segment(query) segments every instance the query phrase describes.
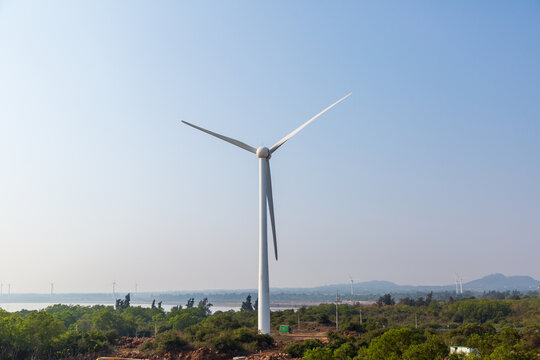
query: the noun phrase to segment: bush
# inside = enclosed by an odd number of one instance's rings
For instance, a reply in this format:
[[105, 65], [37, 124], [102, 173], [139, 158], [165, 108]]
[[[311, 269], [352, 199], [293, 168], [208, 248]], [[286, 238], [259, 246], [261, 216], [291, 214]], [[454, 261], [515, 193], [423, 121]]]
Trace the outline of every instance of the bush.
[[157, 335], [154, 341], [153, 347], [159, 354], [163, 354], [168, 352], [175, 353], [185, 350], [190, 349], [190, 346], [188, 342], [182, 338], [180, 336], [178, 332], [174, 330], [169, 330]]
[[301, 343], [295, 343], [291, 344], [286, 348], [286, 352], [292, 357], [297, 358], [303, 357], [306, 351], [312, 349], [318, 348], [319, 347], [323, 347], [324, 345], [321, 340], [315, 339], [308, 339]]
[[243, 327], [238, 329], [226, 331], [221, 333], [217, 332], [211, 333], [211, 337], [207, 335], [206, 340], [203, 344], [221, 353], [227, 353], [231, 354], [236, 353], [249, 353], [270, 348], [273, 344], [274, 340], [271, 336], [258, 333], [256, 329], [252, 329]]
[[327, 348], [318, 347], [314, 349], [307, 349], [302, 359], [305, 360], [332, 360], [333, 358], [333, 354], [331, 349]]

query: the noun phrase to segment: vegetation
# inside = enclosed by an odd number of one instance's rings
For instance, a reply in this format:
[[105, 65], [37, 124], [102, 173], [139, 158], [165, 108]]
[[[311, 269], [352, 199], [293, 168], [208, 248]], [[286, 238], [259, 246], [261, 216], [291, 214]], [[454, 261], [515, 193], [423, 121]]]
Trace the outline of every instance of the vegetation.
[[[271, 318], [272, 330], [277, 332], [279, 325], [289, 325], [296, 333], [327, 332], [328, 343], [313, 339], [295, 343], [288, 336], [280, 336], [280, 343], [285, 342], [284, 350], [292, 356], [310, 360], [319, 359], [341, 360], [358, 359], [458, 359], [460, 355], [449, 355], [449, 346], [464, 346], [476, 349], [478, 355], [470, 355], [470, 360], [479, 355], [483, 359], [538, 359], [540, 352], [540, 298], [536, 295], [504, 294], [502, 300], [500, 294], [489, 293], [482, 299], [462, 299], [434, 300], [435, 296], [428, 294], [417, 298], [407, 297], [396, 300], [389, 294], [382, 295], [375, 304], [367, 306], [340, 304], [338, 308], [340, 328], [335, 332], [336, 304], [328, 304], [273, 312]], [[11, 313], [0, 310], [0, 359], [13, 360], [38, 359], [63, 359], [84, 354], [105, 354], [113, 348], [120, 337], [152, 337], [139, 348], [150, 355], [181, 352], [200, 347], [209, 347], [220, 353], [240, 355], [277, 346], [271, 336], [258, 334], [256, 327], [257, 315], [250, 296], [242, 305], [242, 311], [232, 311], [211, 313], [211, 305], [206, 298], [196, 303], [193, 297], [183, 306], [177, 306], [167, 312], [159, 306], [144, 308], [131, 306], [129, 296], [117, 301], [116, 306], [80, 306], [54, 305], [40, 311], [23, 311]]]

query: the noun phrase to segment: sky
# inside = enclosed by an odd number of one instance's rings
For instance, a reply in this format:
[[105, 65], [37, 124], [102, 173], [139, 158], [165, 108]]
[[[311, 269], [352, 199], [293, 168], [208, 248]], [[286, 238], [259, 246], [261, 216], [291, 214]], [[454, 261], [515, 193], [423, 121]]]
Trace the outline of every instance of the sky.
[[270, 287], [305, 287], [353, 281], [385, 280], [414, 285], [452, 284], [457, 272], [466, 282], [491, 273], [540, 277], [540, 23], [539, 1], [410, 1], [291, 1], [190, 1], [0, 1], [0, 283], [11, 284], [12, 293], [49, 291], [49, 282], [55, 282], [55, 292], [107, 292], [115, 280], [118, 292], [145, 291], [257, 288], [258, 264], [258, 161], [254, 155], [179, 123], [184, 120], [256, 146], [273, 144], [334, 101], [352, 91], [351, 96], [297, 134], [272, 156], [272, 177], [280, 261], [270, 260]]

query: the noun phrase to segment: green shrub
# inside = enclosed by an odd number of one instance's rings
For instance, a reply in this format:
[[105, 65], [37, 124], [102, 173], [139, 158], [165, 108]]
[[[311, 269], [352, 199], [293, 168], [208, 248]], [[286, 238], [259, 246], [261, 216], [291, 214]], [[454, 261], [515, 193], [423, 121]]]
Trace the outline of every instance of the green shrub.
[[160, 354], [164, 353], [169, 352], [175, 353], [184, 350], [190, 349], [190, 346], [188, 342], [182, 338], [180, 336], [178, 332], [174, 330], [169, 330], [157, 335], [154, 341], [154, 347], [156, 351]]
[[316, 348], [307, 350], [302, 358], [304, 360], [332, 360], [333, 358], [333, 354], [331, 349], [327, 348], [318, 347]]
[[303, 357], [306, 350], [315, 349], [313, 348], [323, 347], [324, 345], [321, 340], [315, 339], [308, 339], [301, 343], [294, 343], [287, 346], [286, 351], [291, 357], [298, 358]]

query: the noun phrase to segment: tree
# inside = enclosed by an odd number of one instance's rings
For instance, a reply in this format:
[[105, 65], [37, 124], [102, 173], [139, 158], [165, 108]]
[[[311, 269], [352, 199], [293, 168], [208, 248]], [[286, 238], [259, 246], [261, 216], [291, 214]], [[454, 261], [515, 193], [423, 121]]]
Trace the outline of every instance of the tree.
[[306, 351], [303, 357], [303, 360], [332, 360], [333, 358], [333, 354], [332, 350], [328, 348], [318, 347], [319, 348], [305, 350]]
[[343, 343], [340, 347], [334, 350], [333, 354], [333, 358], [336, 360], [349, 360], [353, 358], [356, 355], [357, 351], [353, 345], [347, 342], [348, 343]]
[[407, 328], [401, 329], [393, 329], [389, 330], [380, 336], [372, 340], [368, 348], [368, 354], [370, 359], [377, 360], [401, 360], [404, 354], [409, 348], [412, 345], [420, 344], [424, 338], [411, 329]]
[[195, 305], [194, 304], [195, 299], [194, 298], [190, 298], [190, 300], [189, 298], [186, 304], [186, 308], [191, 308]]
[[426, 341], [420, 344], [412, 345], [404, 352], [403, 357], [404, 360], [443, 360], [449, 354], [449, 349], [443, 341], [435, 336], [430, 336]]
[[394, 299], [391, 296], [391, 294], [386, 294], [378, 298], [377, 304], [380, 308], [381, 307], [385, 305], [394, 305], [395, 303]]
[[118, 310], [122, 310], [128, 308], [130, 305], [130, 293], [128, 293], [125, 297], [125, 299], [124, 300], [118, 299], [116, 299], [116, 304], [115, 308]]
[[210, 307], [211, 307], [214, 305], [208, 302], [208, 298], [205, 297], [203, 300], [199, 301], [198, 306], [199, 309], [203, 310], [205, 316], [207, 316], [211, 315]]
[[63, 323], [55, 318], [50, 314], [43, 312], [33, 312], [28, 315], [23, 324], [22, 330], [22, 334], [28, 341], [33, 352], [37, 358], [47, 358], [46, 352], [50, 351], [53, 338], [57, 337], [65, 331], [65, 327]]
[[251, 300], [251, 295], [249, 295], [246, 297], [246, 301], [243, 301], [241, 306], [240, 311], [254, 311], [254, 309]]

